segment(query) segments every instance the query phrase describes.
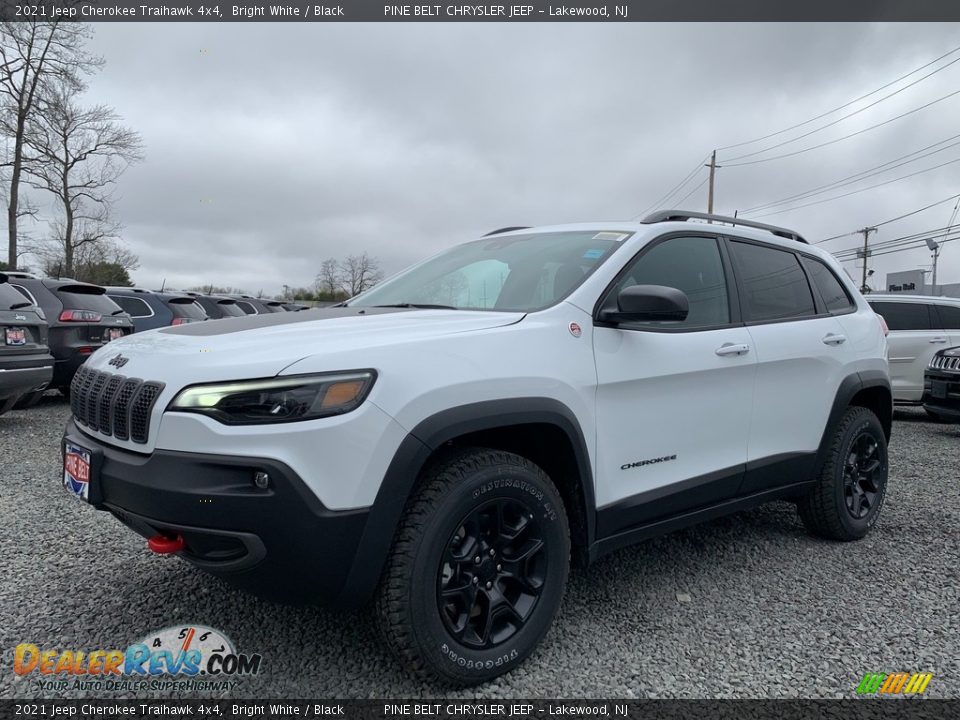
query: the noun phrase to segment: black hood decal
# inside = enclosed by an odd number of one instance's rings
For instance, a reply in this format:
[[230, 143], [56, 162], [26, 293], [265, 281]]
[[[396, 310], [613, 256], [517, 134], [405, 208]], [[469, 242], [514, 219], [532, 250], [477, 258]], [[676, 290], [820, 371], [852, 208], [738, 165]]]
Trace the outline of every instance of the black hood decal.
[[405, 308], [342, 307], [340, 308], [320, 308], [295, 312], [273, 313], [240, 317], [232, 317], [191, 323], [162, 329], [157, 332], [167, 334], [200, 337], [229, 334], [262, 328], [272, 327], [303, 322], [308, 322], [352, 316], [367, 316], [411, 311], [413, 309]]

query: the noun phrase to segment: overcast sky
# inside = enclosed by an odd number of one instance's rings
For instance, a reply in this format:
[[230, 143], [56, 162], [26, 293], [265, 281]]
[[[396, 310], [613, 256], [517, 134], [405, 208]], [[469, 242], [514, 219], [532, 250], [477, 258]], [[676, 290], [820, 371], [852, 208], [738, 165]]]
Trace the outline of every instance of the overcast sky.
[[[761, 24], [727, 25], [673, 24], [146, 24], [98, 23], [93, 48], [107, 63], [90, 84], [88, 100], [109, 103], [144, 137], [146, 160], [123, 176], [116, 210], [125, 227], [124, 239], [142, 260], [133, 278], [139, 285], [185, 287], [209, 283], [274, 293], [285, 285], [310, 285], [323, 258], [367, 251], [390, 273], [421, 257], [504, 225], [627, 219], [652, 205], [713, 149], [763, 136], [811, 118], [872, 90], [960, 45], [958, 25]], [[718, 171], [715, 211], [730, 214], [843, 178], [960, 133], [960, 95], [878, 129], [792, 158]], [[858, 229], [960, 192], [960, 163], [849, 197], [764, 218], [817, 239]], [[849, 134], [960, 89], [960, 62], [888, 100], [777, 152], [792, 151]], [[947, 225], [953, 202], [881, 228], [872, 242]], [[959, 158], [959, 146], [830, 194], [839, 194]], [[879, 286], [887, 272], [930, 264], [929, 251], [917, 250], [873, 259]], [[959, 242], [944, 246], [938, 281], [960, 282]], [[719, 161], [764, 148], [843, 115], [839, 113], [768, 141], [719, 153]], [[706, 210], [705, 185], [682, 203], [687, 209]], [[849, 236], [823, 245], [834, 252], [858, 243]]]

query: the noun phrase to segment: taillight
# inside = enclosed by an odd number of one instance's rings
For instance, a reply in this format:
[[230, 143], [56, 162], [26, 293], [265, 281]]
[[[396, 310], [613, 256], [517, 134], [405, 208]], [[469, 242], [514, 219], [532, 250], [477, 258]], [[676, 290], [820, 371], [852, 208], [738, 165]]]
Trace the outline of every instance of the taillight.
[[883, 316], [879, 314], [877, 314], [883, 333], [885, 337], [889, 335], [889, 328]]
[[59, 321], [64, 322], [100, 322], [102, 318], [101, 313], [88, 310], [63, 310], [59, 316]]
[[192, 320], [191, 318], [177, 317], [172, 320], [171, 325], [173, 326], [177, 326], [185, 324], [189, 324]]

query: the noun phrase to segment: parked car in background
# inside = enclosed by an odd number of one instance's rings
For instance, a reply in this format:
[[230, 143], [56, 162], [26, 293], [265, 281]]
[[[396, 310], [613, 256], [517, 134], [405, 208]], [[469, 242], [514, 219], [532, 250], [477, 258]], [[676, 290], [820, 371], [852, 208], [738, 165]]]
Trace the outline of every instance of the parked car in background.
[[106, 287], [108, 297], [130, 315], [134, 324], [135, 332], [207, 320], [208, 316], [202, 306], [197, 303], [194, 297], [184, 293], [153, 291], [141, 288], [121, 287]]
[[6, 274], [0, 273], [0, 416], [17, 405], [28, 406], [37, 401], [52, 378], [54, 362], [47, 346], [48, 330], [43, 311], [10, 285]]
[[960, 344], [960, 299], [953, 298], [896, 294], [870, 294], [866, 298], [873, 310], [883, 317], [889, 329], [888, 342], [889, 365], [895, 403], [917, 405], [922, 402], [924, 386], [924, 372], [936, 352], [941, 349]]
[[7, 277], [9, 279], [37, 279], [39, 276], [29, 272], [23, 271], [2, 271]]
[[284, 302], [283, 305], [284, 309], [290, 312], [297, 312], [310, 309], [310, 306], [305, 305], [293, 302]]
[[68, 396], [70, 384], [77, 370], [93, 352], [105, 344], [133, 332], [133, 323], [129, 316], [107, 296], [103, 287], [68, 279], [40, 279], [18, 278], [9, 283], [34, 305], [38, 305], [44, 312], [48, 325], [48, 343], [55, 362], [51, 386]]
[[248, 314], [239, 306], [234, 298], [220, 295], [215, 295], [203, 294], [189, 291], [184, 294], [189, 296], [203, 308], [209, 319], [219, 319], [229, 317], [244, 317]]
[[279, 312], [287, 312], [282, 301], [265, 298], [257, 298], [249, 295], [233, 294], [227, 297], [235, 299], [238, 305], [244, 313], [248, 315], [263, 314]]
[[960, 422], [960, 346], [937, 351], [924, 374], [924, 387], [922, 401], [924, 409], [935, 419], [953, 422]]

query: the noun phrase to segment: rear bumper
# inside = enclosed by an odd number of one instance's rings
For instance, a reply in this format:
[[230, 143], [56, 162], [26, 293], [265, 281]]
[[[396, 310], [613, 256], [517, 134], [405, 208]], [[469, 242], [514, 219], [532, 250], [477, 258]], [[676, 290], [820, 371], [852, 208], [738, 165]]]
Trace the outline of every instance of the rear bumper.
[[50, 382], [53, 374], [54, 362], [52, 357], [48, 355], [13, 357], [0, 359], [0, 399], [5, 399], [17, 395], [21, 395], [46, 387]]
[[922, 402], [924, 408], [945, 419], [960, 422], [960, 373], [954, 372], [941, 372], [934, 370], [927, 370], [924, 376], [924, 390]]
[[[160, 534], [183, 537], [187, 548], [177, 555], [237, 587], [267, 599], [294, 603], [351, 604], [357, 599], [344, 592], [348, 577], [357, 559], [360, 542], [367, 523], [368, 510], [332, 511], [327, 509], [287, 465], [274, 460], [158, 450], [148, 456], [113, 448], [82, 431], [70, 420], [64, 437], [94, 453], [94, 465], [100, 467], [90, 494], [99, 509], [108, 511], [144, 538]], [[256, 471], [267, 472], [271, 481], [267, 489], [256, 488], [252, 480]]]

